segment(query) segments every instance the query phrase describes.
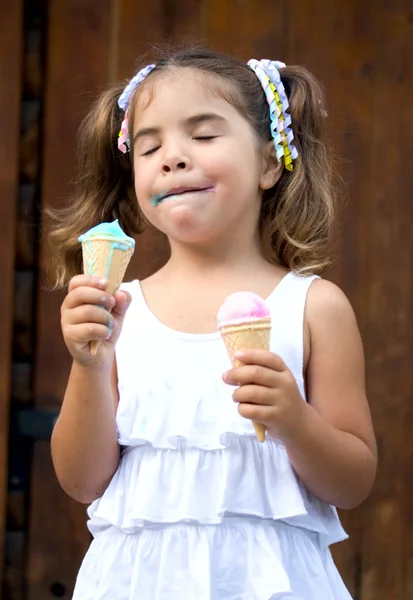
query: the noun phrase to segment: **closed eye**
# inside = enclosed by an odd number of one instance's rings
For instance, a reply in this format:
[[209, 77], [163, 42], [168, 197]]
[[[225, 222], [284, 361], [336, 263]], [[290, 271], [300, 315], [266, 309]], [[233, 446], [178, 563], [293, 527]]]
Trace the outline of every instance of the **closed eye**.
[[143, 156], [148, 156], [152, 154], [158, 149], [159, 149], [159, 145], [158, 147], [155, 147], [149, 150], [148, 150], [141, 155]]
[[200, 141], [209, 141], [218, 137], [219, 136], [215, 136], [212, 135], [208, 136], [197, 136], [193, 139]]
[[[194, 137], [195, 140], [200, 141], [210, 141], [217, 138], [219, 136], [214, 135], [210, 135], [208, 136], [198, 136]], [[153, 148], [148, 150], [141, 155], [143, 156], [148, 156], [152, 154], [161, 147], [159, 146]]]

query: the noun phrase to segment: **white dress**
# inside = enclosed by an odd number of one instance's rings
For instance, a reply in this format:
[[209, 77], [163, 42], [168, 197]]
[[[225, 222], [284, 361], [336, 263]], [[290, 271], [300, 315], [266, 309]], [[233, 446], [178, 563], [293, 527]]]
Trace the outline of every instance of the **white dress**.
[[[332, 560], [328, 545], [346, 538], [335, 509], [312, 496], [294, 474], [283, 443], [269, 438], [261, 445], [256, 439], [252, 423], [240, 416], [232, 399], [233, 388], [223, 383], [221, 376], [231, 366], [219, 334], [185, 334], [168, 328], [157, 320], [146, 304], [138, 280], [124, 285], [133, 298], [116, 348], [120, 399], [117, 417], [119, 444], [124, 447], [119, 467], [105, 493], [88, 508], [89, 528], [94, 537], [79, 572], [73, 600], [350, 600], [349, 595]], [[305, 278], [289, 273], [267, 299], [273, 321], [271, 350], [280, 355], [293, 372], [304, 400], [303, 361], [303, 324], [306, 295], [313, 278]]]

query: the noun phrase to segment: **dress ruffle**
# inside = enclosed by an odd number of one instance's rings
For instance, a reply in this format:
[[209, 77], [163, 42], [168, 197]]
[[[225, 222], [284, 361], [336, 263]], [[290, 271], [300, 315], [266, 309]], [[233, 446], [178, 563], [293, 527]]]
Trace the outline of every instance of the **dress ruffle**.
[[81, 568], [73, 600], [131, 600], [137, 598], [154, 600], [351, 600], [334, 565], [329, 550], [320, 550], [317, 535], [279, 523], [244, 517], [226, 519], [218, 526], [180, 524], [142, 529], [134, 535], [128, 535], [114, 528], [101, 532], [94, 540]]
[[318, 533], [323, 547], [347, 537], [333, 509], [312, 497], [298, 481], [289, 461], [283, 444], [269, 439], [262, 445], [253, 437], [228, 436], [220, 436], [224, 449], [208, 451], [187, 446], [185, 441], [180, 441], [174, 449], [159, 449], [147, 444], [127, 448], [117, 471], [104, 495], [89, 507], [89, 528], [93, 535], [113, 524], [126, 533], [132, 533], [149, 524], [168, 524], [181, 522], [207, 524], [219, 524], [229, 515], [246, 515], [274, 520], [283, 520]]

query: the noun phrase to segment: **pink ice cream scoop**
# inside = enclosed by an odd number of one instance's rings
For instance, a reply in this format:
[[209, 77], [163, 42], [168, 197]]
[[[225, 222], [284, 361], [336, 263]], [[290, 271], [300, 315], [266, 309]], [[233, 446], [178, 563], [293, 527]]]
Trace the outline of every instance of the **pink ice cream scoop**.
[[[269, 350], [271, 339], [271, 320], [270, 311], [264, 300], [259, 296], [251, 292], [238, 292], [227, 296], [218, 314], [218, 329], [225, 344], [228, 355], [234, 367], [242, 366], [236, 356], [237, 351], [243, 349], [250, 349]], [[253, 422], [258, 440], [263, 443], [266, 438], [266, 428], [264, 424]]]
[[270, 311], [264, 300], [259, 295], [246, 291], [244, 292], [237, 292], [230, 295], [226, 298], [218, 314], [218, 328], [219, 330], [230, 325], [236, 325], [251, 322], [256, 320], [270, 317]]

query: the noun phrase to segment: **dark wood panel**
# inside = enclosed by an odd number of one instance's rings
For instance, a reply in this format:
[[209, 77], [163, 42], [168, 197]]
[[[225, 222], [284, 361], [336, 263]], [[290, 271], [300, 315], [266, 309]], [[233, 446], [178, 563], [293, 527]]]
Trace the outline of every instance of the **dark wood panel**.
[[44, 440], [35, 442], [33, 474], [34, 481], [32, 485], [30, 536], [29, 543], [27, 594], [27, 600], [42, 600], [55, 597], [71, 598], [78, 569], [90, 542], [86, 527], [86, 507], [71, 500], [61, 491], [55, 479], [55, 475], [50, 457], [50, 444]]
[[287, 2], [262, 0], [240, 2], [239, 0], [205, 0], [205, 7], [202, 19], [203, 29], [206, 37], [212, 41], [215, 49], [229, 53], [245, 60], [252, 58], [270, 58], [275, 57], [280, 60], [287, 55], [288, 42], [287, 29], [290, 14], [292, 10]]
[[[336, 168], [345, 183], [338, 187], [338, 225], [334, 244], [335, 262], [327, 276], [339, 283], [351, 300], [357, 315], [363, 336], [367, 335], [366, 326], [367, 308], [364, 300], [368, 283], [366, 278], [365, 233], [365, 209], [371, 189], [371, 150], [369, 142], [373, 127], [374, 88], [371, 75], [375, 67], [374, 45], [371, 6], [351, 0], [347, 2], [337, 11], [337, 4], [317, 2], [315, 7], [301, 0], [296, 7], [290, 28], [290, 62], [306, 65], [321, 81], [326, 91], [328, 106], [328, 121], [336, 157]], [[344, 525], [350, 536], [350, 540], [332, 548], [339, 569], [351, 592], [356, 598], [360, 592], [360, 571], [362, 562], [363, 516], [368, 504], [355, 510], [340, 513]]]
[[134, 73], [136, 63], [141, 56], [149, 52], [149, 60], [151, 46], [160, 43], [166, 39], [168, 23], [163, 0], [153, 0], [149, 2], [137, 2], [133, 0], [117, 0], [115, 4], [112, 25], [116, 26], [113, 35], [115, 62], [115, 68], [113, 76], [116, 80], [124, 78], [129, 79]]
[[33, 337], [33, 309], [32, 305], [35, 281], [35, 277], [32, 271], [25, 270], [16, 272], [15, 281], [14, 329], [13, 354], [15, 360], [22, 360], [29, 359], [32, 353]]
[[[374, 496], [366, 514], [362, 600], [378, 600], [413, 597], [413, 577], [411, 569], [413, 554], [411, 511], [413, 506], [411, 477], [413, 452], [412, 438], [413, 422], [412, 398], [413, 382], [412, 360], [413, 352], [413, 332], [412, 321], [413, 305], [412, 264], [413, 248], [412, 234], [413, 212], [412, 196], [413, 182], [413, 117], [409, 100], [413, 95], [413, 24], [411, 3], [396, 0], [390, 3], [378, 1], [374, 15], [374, 39], [376, 53], [374, 127], [370, 141], [373, 166], [371, 191], [363, 223], [366, 236], [364, 240], [368, 261], [368, 270], [364, 275], [368, 283], [364, 300], [367, 320], [367, 343], [369, 387], [379, 445], [380, 468]], [[388, 121], [389, 107], [392, 117]]]
[[24, 184], [20, 186], [17, 221], [16, 236], [16, 268], [29, 269], [35, 269], [36, 265], [35, 242], [33, 232], [33, 227], [35, 222], [36, 204], [36, 186], [32, 184]]
[[[109, 79], [109, 63], [110, 32], [112, 1], [108, 0], [50, 0], [49, 5], [47, 56], [47, 82], [45, 102], [42, 196], [42, 205], [56, 207], [66, 202], [70, 191], [69, 183], [74, 174], [76, 132], [96, 90], [106, 85]], [[28, 567], [28, 600], [39, 600], [52, 595], [70, 595], [79, 565], [90, 540], [85, 525], [85, 508], [69, 499], [59, 487], [52, 468], [49, 443], [37, 441], [34, 445], [32, 478]], [[52, 293], [45, 288], [46, 275], [48, 268], [48, 246], [42, 236], [38, 301], [38, 329], [35, 382], [35, 401], [38, 408], [58, 408], [64, 391], [70, 361], [61, 336], [59, 314], [62, 295]]]
[[9, 2], [5, 0], [0, 0], [0, 83], [0, 188], [1, 192], [0, 207], [0, 251], [1, 255], [0, 268], [0, 279], [2, 286], [0, 297], [0, 312], [2, 316], [2, 330], [0, 338], [0, 540], [0, 570], [3, 566], [3, 548], [6, 502], [8, 427], [10, 392], [11, 352], [11, 343], [13, 316], [15, 242], [15, 226], [18, 186], [18, 148], [20, 124], [22, 29], [22, 1]]
[[20, 600], [23, 598], [24, 584], [24, 579], [22, 575], [24, 571], [25, 561], [25, 534], [21, 531], [8, 531], [6, 535], [5, 570], [1, 597], [5, 600]]
[[205, 19], [207, 12], [207, 3], [200, 0], [174, 0], [169, 6], [167, 16], [167, 33], [170, 40], [175, 43], [180, 43], [183, 39], [187, 43], [192, 43], [197, 44], [201, 42], [207, 43], [204, 27], [205, 27]]

